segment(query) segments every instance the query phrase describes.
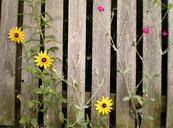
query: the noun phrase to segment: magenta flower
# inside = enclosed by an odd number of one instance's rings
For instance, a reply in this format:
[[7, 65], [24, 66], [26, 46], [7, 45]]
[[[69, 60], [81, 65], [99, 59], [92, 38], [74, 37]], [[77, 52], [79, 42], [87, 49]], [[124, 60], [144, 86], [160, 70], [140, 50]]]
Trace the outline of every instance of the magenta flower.
[[167, 36], [168, 34], [168, 32], [167, 31], [163, 31], [162, 34], [162, 36]]
[[142, 29], [143, 33], [148, 34], [150, 33], [150, 29], [146, 27], [143, 27], [143, 31]]
[[100, 5], [97, 7], [98, 11], [103, 12], [105, 11], [105, 9], [104, 5]]

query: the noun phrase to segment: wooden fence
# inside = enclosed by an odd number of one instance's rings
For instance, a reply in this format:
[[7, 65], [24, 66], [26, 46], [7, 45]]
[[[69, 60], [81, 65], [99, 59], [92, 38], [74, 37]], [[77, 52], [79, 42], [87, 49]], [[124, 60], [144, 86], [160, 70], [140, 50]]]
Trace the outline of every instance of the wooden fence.
[[[46, 45], [47, 49], [52, 45], [58, 46], [59, 50], [53, 55], [61, 60], [61, 64], [55, 64], [56, 70], [61, 74], [65, 74], [69, 81], [75, 80], [79, 83], [77, 95], [81, 104], [87, 101], [98, 89], [97, 82], [102, 81], [103, 85], [91, 102], [91, 108], [85, 111], [91, 111], [91, 120], [95, 120], [94, 116], [96, 112], [94, 106], [95, 100], [104, 95], [109, 96], [113, 99], [114, 105], [113, 111], [110, 115], [110, 127], [123, 128], [135, 128], [135, 121], [130, 114], [131, 105], [128, 101], [124, 102], [123, 98], [129, 95], [129, 91], [133, 91], [140, 82], [140, 78], [142, 78], [143, 88], [147, 87], [148, 91], [147, 96], [143, 94], [144, 98], [154, 98], [157, 102], [144, 108], [143, 118], [146, 114], [155, 118], [152, 120], [144, 120], [141, 125], [141, 128], [159, 128], [164, 127], [169, 128], [173, 128], [173, 65], [173, 50], [171, 46], [173, 38], [173, 10], [165, 11], [161, 4], [163, 2], [171, 3], [173, 0], [164, 1], [157, 0], [155, 5], [152, 0], [74, 0], [46, 0], [44, 8], [38, 0], [34, 0], [40, 13], [44, 9], [50, 15], [53, 20], [52, 24], [53, 30], [45, 29], [45, 35], [49, 35], [54, 34], [58, 43], [51, 43]], [[14, 127], [20, 116], [20, 111], [24, 106], [19, 102], [18, 95], [24, 95], [24, 100], [37, 98], [37, 95], [32, 95], [21, 86], [22, 81], [32, 83], [32, 89], [37, 88], [39, 84], [39, 80], [34, 78], [31, 74], [21, 69], [21, 65], [25, 65], [25, 60], [19, 57], [26, 51], [19, 45], [13, 45], [8, 38], [8, 32], [11, 27], [29, 24], [34, 24], [33, 18], [27, 15], [17, 16], [17, 13], [22, 12], [26, 14], [32, 13], [33, 9], [25, 2], [14, 0], [1, 0], [0, 5], [1, 9], [0, 14], [0, 127]], [[76, 96], [76, 92], [69, 86], [67, 86], [67, 107], [59, 103], [59, 109], [67, 109], [67, 118], [73, 121], [75, 118], [75, 109], [74, 105], [77, 101]], [[55, 115], [56, 108], [53, 104], [44, 117], [44, 125], [50, 124], [54, 127], [61, 127], [57, 115]], [[25, 33], [26, 39], [29, 39], [35, 31], [34, 29], [26, 29]], [[113, 39], [117, 47], [117, 55], [112, 55], [115, 53], [110, 46]], [[151, 28], [149, 34], [144, 33], [140, 39], [143, 27]], [[105, 9], [102, 13], [97, 10], [97, 5], [104, 5]], [[165, 38], [161, 34], [163, 30], [167, 30], [169, 35]], [[168, 54], [161, 54], [168, 43]], [[25, 109], [24, 113], [33, 116], [29, 110]], [[58, 90], [66, 90], [63, 86], [59, 86]], [[31, 45], [38, 45], [40, 42], [35, 42]], [[114, 18], [110, 17], [114, 14]], [[112, 41], [110, 39], [112, 34]], [[40, 36], [34, 38], [40, 38]]]

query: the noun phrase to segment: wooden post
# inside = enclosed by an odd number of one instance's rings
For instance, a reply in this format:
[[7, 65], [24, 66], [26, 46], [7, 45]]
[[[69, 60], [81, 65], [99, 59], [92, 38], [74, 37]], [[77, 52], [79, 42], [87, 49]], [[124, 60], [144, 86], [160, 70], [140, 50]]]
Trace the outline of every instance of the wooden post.
[[[148, 34], [144, 33], [143, 42], [143, 93], [145, 99], [144, 102], [151, 99], [155, 99], [155, 102], [148, 104], [144, 107], [144, 112], [143, 116], [142, 125], [141, 127], [151, 128], [160, 127], [161, 106], [161, 53], [162, 55], [161, 48], [161, 39], [160, 35], [161, 31], [161, 5], [157, 4], [153, 5], [153, 1], [149, 0], [145, 0], [144, 2], [143, 0], [143, 27], [147, 27], [149, 29], [149, 33]], [[154, 117], [152, 121], [150, 117]], [[159, 0], [158, 3], [161, 3], [161, 0]]]
[[[92, 100], [91, 116], [92, 122], [94, 125], [98, 124], [99, 118], [98, 112], [95, 110], [95, 106], [96, 100], [98, 100], [103, 96], [110, 96], [110, 48], [111, 50], [110, 45], [111, 45], [110, 40], [110, 34], [111, 18], [111, 0], [102, 0], [98, 2], [97, 0], [94, 0], [93, 7], [93, 30], [92, 49], [92, 96], [94, 96]], [[104, 6], [105, 10], [101, 12], [98, 10], [98, 6], [101, 6], [99, 5]], [[107, 114], [106, 118], [107, 128], [109, 124], [109, 117]]]
[[[31, 5], [28, 4], [31, 4], [25, 1], [24, 2], [24, 8], [23, 25], [28, 27], [24, 29], [25, 36], [25, 40], [27, 43], [25, 47], [22, 48], [22, 56], [23, 56], [22, 60], [22, 64], [23, 70], [22, 68], [22, 73], [21, 80], [22, 78], [21, 93], [21, 116], [26, 117], [26, 116], [30, 119], [37, 119], [38, 114], [37, 111], [37, 105], [35, 102], [29, 109], [28, 103], [30, 102], [31, 104], [32, 100], [38, 100], [38, 95], [35, 94], [34, 89], [38, 88], [39, 82], [38, 78], [35, 77], [37, 76], [31, 75], [33, 74], [25, 69], [29, 68], [27, 67], [30, 66], [34, 67], [35, 65], [34, 59], [33, 57], [29, 59], [26, 54], [29, 49], [34, 49], [32, 48], [39, 47], [36, 49], [38, 49], [35, 53], [36, 55], [38, 51], [39, 53], [40, 36], [39, 34], [35, 35], [32, 35], [37, 32], [38, 32], [37, 22], [35, 17], [34, 12]], [[37, 8], [37, 13], [40, 14], [41, 4], [39, 1], [40, 0], [35, 0], [35, 5]], [[30, 42], [27, 42], [28, 40]], [[32, 126], [27, 126], [30, 127]]]
[[15, 75], [16, 53], [16, 43], [10, 41], [8, 38], [9, 29], [12, 27], [16, 27], [17, 25], [17, 15], [18, 5], [18, 1], [10, 0], [2, 0], [1, 3], [1, 10], [0, 33], [0, 49], [1, 47], [0, 54], [0, 61], [1, 59], [0, 66], [0, 111], [0, 125], [14, 125], [15, 117], [15, 109], [14, 111], [15, 105]]
[[86, 43], [86, 0], [75, 0], [71, 1], [71, 0], [69, 2], [69, 14], [68, 33], [68, 80], [72, 85], [68, 85], [67, 92], [67, 116], [70, 121], [70, 122], [74, 122], [76, 119], [76, 109], [78, 112], [78, 117], [79, 115], [82, 120], [84, 117], [84, 110], [79, 111], [75, 106], [75, 105], [79, 105], [80, 106], [85, 104], [85, 57], [86, 49], [85, 51]]
[[[166, 117], [167, 115], [166, 120], [166, 128], [171, 128], [173, 127], [173, 123], [172, 119], [173, 115], [173, 73], [172, 68], [173, 70], [173, 51], [172, 44], [173, 46], [172, 40], [173, 42], [173, 37], [171, 36], [173, 33], [173, 22], [172, 24], [173, 18], [173, 10], [172, 8], [169, 12], [168, 19], [168, 34], [169, 32], [168, 44], [169, 48], [168, 46], [168, 80], [167, 95], [167, 106]], [[173, 3], [173, 0], [168, 0], [168, 4]]]
[[134, 128], [135, 126], [135, 119], [132, 117], [130, 112], [134, 110], [134, 104], [129, 102], [130, 101], [123, 101], [124, 96], [125, 97], [131, 97], [131, 93], [136, 90], [135, 89], [136, 79], [136, 49], [135, 45], [136, 41], [136, 0], [118, 0], [117, 7], [117, 48], [118, 46], [117, 53], [117, 75], [116, 104], [116, 127], [119, 128]]
[[[63, 0], [47, 0], [45, 4], [46, 7], [45, 8], [46, 13], [48, 13], [50, 17], [49, 18], [46, 14], [46, 19], [53, 20], [49, 22], [51, 23], [50, 24], [49, 28], [46, 24], [45, 29], [45, 36], [47, 37], [52, 35], [55, 37], [55, 41], [50, 41], [51, 39], [47, 39], [46, 37], [45, 47], [46, 49], [50, 49], [52, 47], [59, 47], [59, 49], [55, 52], [54, 53], [50, 52], [49, 53], [52, 57], [57, 58], [58, 58], [58, 62], [57, 60], [54, 60], [54, 64], [53, 67], [60, 76], [62, 76], [62, 61], [63, 43]], [[61, 123], [59, 119], [59, 115], [61, 111], [62, 113], [62, 103], [58, 102], [56, 98], [57, 97], [53, 97], [52, 102], [49, 107], [47, 113], [45, 113], [44, 120], [44, 126], [53, 127], [61, 127]], [[50, 87], [52, 88], [50, 89], [56, 90], [56, 93], [60, 93], [61, 96], [62, 94], [62, 83], [60, 82], [52, 83]], [[49, 40], [49, 42], [47, 42], [48, 40]]]

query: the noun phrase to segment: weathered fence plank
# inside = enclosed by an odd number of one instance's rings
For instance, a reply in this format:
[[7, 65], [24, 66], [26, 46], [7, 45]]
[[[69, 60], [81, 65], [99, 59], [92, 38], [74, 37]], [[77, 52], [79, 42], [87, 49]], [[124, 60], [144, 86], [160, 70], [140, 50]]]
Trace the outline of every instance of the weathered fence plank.
[[135, 49], [136, 35], [136, 1], [134, 0], [128, 1], [122, 0], [118, 0], [117, 9], [117, 48], [118, 46], [117, 55], [117, 78], [116, 107], [116, 127], [119, 128], [134, 128], [135, 126], [135, 119], [131, 117], [130, 111], [134, 109], [134, 104], [131, 104], [127, 101], [123, 101], [123, 97], [129, 96], [130, 98], [132, 92], [135, 90], [136, 76], [136, 53]]
[[[32, 54], [26, 54], [30, 52], [31, 53], [29, 50], [34, 49], [36, 46], [38, 50], [36, 52], [40, 51], [39, 50], [39, 46], [40, 42], [39, 43], [40, 37], [40, 35], [39, 34], [35, 35], [32, 35], [37, 32], [38, 32], [37, 22], [32, 7], [29, 2], [24, 1], [24, 9], [23, 14], [24, 12], [23, 19], [23, 24], [26, 28], [24, 30], [25, 36], [25, 40], [26, 42], [25, 47], [22, 48], [22, 68], [23, 66], [21, 77], [22, 81], [21, 88], [21, 115], [22, 117], [26, 116], [33, 119], [36, 118], [37, 118], [38, 114], [36, 110], [37, 110], [37, 104], [33, 102], [33, 107], [32, 105], [29, 109], [28, 104], [31, 104], [32, 100], [38, 100], [38, 96], [35, 94], [34, 89], [38, 88], [39, 82], [38, 78], [31, 73], [32, 72], [27, 71], [28, 67], [34, 67], [35, 65], [34, 60], [30, 58]], [[34, 2], [37, 9], [37, 13], [40, 14], [41, 4], [39, 1], [40, 0], [35, 0], [35, 2]]]
[[[52, 39], [47, 39], [45, 40], [49, 42], [45, 42], [45, 47], [46, 49], [50, 49], [52, 47], [56, 47], [60, 48], [55, 52], [50, 55], [55, 58], [54, 63], [54, 71], [55, 69], [57, 74], [58, 73], [61, 78], [62, 74], [62, 61], [63, 43], [63, 0], [47, 0], [45, 4], [46, 7], [45, 8], [46, 14], [47, 14], [48, 13], [50, 17], [46, 16], [47, 21], [48, 20], [52, 20], [50, 22], [50, 26], [45, 25], [45, 36], [48, 37], [54, 36], [54, 38]], [[59, 113], [62, 112], [62, 103], [58, 102], [59, 101], [55, 98], [57, 97], [53, 97], [52, 102], [49, 107], [47, 112], [44, 117], [44, 122], [45, 126], [52, 127], [61, 127], [61, 123], [59, 119]], [[57, 93], [59, 93], [59, 95], [62, 95], [62, 83], [60, 82], [55, 82], [57, 83], [52, 83], [51, 88], [51, 89], [56, 90]]]
[[18, 2], [13, 0], [2, 0], [1, 16], [0, 27], [0, 49], [1, 47], [0, 54], [0, 61], [1, 59], [0, 66], [0, 125], [13, 125], [15, 120], [14, 114], [15, 102], [15, 74], [16, 54], [16, 45], [15, 43], [11, 43], [8, 38], [8, 33], [10, 28], [13, 27], [17, 26], [17, 14]]
[[[166, 120], [166, 128], [172, 128], [173, 126], [173, 119], [172, 121], [173, 113], [173, 70], [172, 72], [173, 66], [173, 49], [172, 47], [173, 43], [172, 45], [173, 36], [171, 36], [173, 33], [173, 22], [172, 24], [173, 18], [173, 11], [172, 8], [169, 12], [168, 19], [168, 34], [169, 32], [168, 44], [169, 48], [168, 46], [168, 73], [167, 71], [168, 75], [168, 80], [167, 84], [168, 82], [167, 91], [167, 109], [166, 114], [167, 112], [166, 117], [167, 115]], [[168, 0], [168, 4], [171, 3], [173, 3], [173, 0]]]
[[[142, 127], [151, 128], [160, 127], [161, 106], [161, 39], [160, 35], [161, 31], [161, 6], [157, 4], [153, 5], [153, 1], [149, 0], [145, 0], [144, 2], [143, 0], [143, 26], [148, 28], [150, 33], [146, 34], [144, 32], [143, 43], [143, 79], [144, 77], [143, 84], [143, 94], [145, 99], [144, 102], [147, 102], [152, 98], [156, 99], [154, 103], [146, 104], [144, 107], [144, 112], [143, 116]], [[149, 120], [152, 119], [148, 116], [152, 116], [154, 120]], [[157, 1], [161, 3], [161, 0]]]
[[[111, 11], [111, 0], [102, 0], [98, 2], [97, 0], [94, 0], [93, 7], [93, 30], [92, 49], [92, 96], [94, 96], [92, 100], [92, 104], [91, 113], [92, 122], [96, 125], [98, 123], [99, 119], [98, 115], [96, 114], [98, 113], [95, 109], [95, 102], [103, 96], [110, 96], [110, 31], [111, 21], [110, 17]], [[100, 4], [101, 5], [105, 7], [105, 11], [103, 12], [99, 12], [99, 10], [97, 10], [97, 8]], [[106, 121], [109, 126], [109, 119], [108, 115]]]
[[[68, 85], [67, 92], [67, 116], [70, 121], [75, 121], [76, 114], [75, 111], [75, 104], [78, 105], [83, 105], [85, 102], [85, 56], [86, 48], [85, 50], [86, 44], [86, 0], [72, 0], [74, 1], [69, 1], [69, 14], [68, 33], [68, 79], [71, 84], [72, 82], [72, 85]], [[81, 117], [83, 120], [84, 110], [82, 110], [81, 112], [80, 110]]]

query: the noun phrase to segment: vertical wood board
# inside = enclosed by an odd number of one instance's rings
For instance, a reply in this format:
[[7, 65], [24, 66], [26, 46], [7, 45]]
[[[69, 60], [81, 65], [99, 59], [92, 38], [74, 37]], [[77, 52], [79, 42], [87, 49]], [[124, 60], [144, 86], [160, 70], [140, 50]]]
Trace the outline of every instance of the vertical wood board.
[[[92, 101], [91, 116], [92, 122], [94, 125], [98, 124], [99, 118], [98, 113], [95, 109], [95, 104], [97, 99], [98, 101], [102, 96], [106, 96], [109, 97], [110, 95], [110, 48], [110, 37], [111, 13], [111, 0], [99, 0], [101, 1], [94, 0], [93, 7], [93, 23], [92, 50], [92, 96], [94, 95]], [[100, 13], [97, 7], [101, 5], [105, 7], [105, 10], [101, 12]], [[107, 115], [106, 120], [109, 126], [109, 118]]]
[[[48, 15], [46, 15], [46, 19], [48, 19], [50, 23], [50, 26], [46, 25], [45, 28], [45, 36], [47, 37], [52, 35], [53, 37], [54, 35], [55, 40], [49, 41], [51, 40], [50, 38], [46, 39], [45, 46], [45, 48], [48, 50], [52, 48], [50, 47], [59, 47], [59, 49], [55, 52], [49, 52], [49, 53], [54, 59], [53, 69], [57, 72], [59, 76], [62, 76], [62, 66], [63, 62], [62, 61], [63, 43], [63, 0], [47, 0], [45, 4], [46, 8], [45, 6], [46, 13], [48, 13]], [[62, 105], [56, 98], [58, 97], [54, 96], [52, 99], [52, 104], [49, 105], [48, 112], [45, 114], [44, 119], [44, 125], [47, 126], [47, 125], [50, 127], [61, 127], [61, 123], [59, 119], [59, 113], [62, 112]], [[62, 83], [60, 82], [53, 82], [50, 86], [56, 93], [60, 93], [61, 96], [62, 94]], [[49, 15], [50, 17], [47, 16]]]
[[[144, 33], [143, 42], [143, 79], [144, 77], [143, 84], [143, 93], [145, 100], [144, 102], [151, 99], [155, 99], [155, 102], [144, 106], [144, 112], [143, 116], [142, 127], [152, 128], [156, 127], [160, 127], [161, 106], [161, 39], [160, 35], [161, 31], [161, 6], [157, 4], [153, 5], [153, 2], [150, 0], [146, 0], [144, 1], [143, 2], [143, 27], [147, 27], [150, 31], [148, 35]], [[154, 120], [147, 120], [148, 115], [154, 118]], [[162, 1], [158, 0], [159, 4]]]
[[[168, 67], [167, 74], [168, 72], [168, 80], [167, 84], [168, 82], [167, 91], [167, 107], [166, 111], [167, 109], [166, 114], [167, 112], [166, 117], [166, 128], [171, 128], [173, 127], [173, 123], [172, 119], [173, 115], [173, 70], [172, 72], [173, 66], [173, 49], [171, 48], [172, 44], [173, 37], [171, 36], [173, 33], [173, 22], [172, 24], [173, 18], [173, 12], [172, 8], [169, 12], [168, 17], [168, 31], [169, 35], [168, 40]], [[171, 3], [173, 3], [173, 0], [168, 0], [168, 4]]]
[[135, 126], [135, 119], [132, 117], [130, 112], [134, 109], [134, 104], [129, 102], [130, 101], [123, 101], [124, 96], [125, 97], [129, 97], [135, 90], [136, 80], [136, 53], [135, 49], [136, 37], [136, 1], [134, 0], [126, 1], [128, 0], [118, 0], [117, 7], [117, 48], [118, 46], [117, 55], [117, 75], [116, 104], [116, 127], [119, 128], [134, 128]]
[[[86, 48], [85, 50], [86, 44], [86, 0], [72, 0], [74, 1], [69, 1], [69, 10], [68, 37], [68, 81], [74, 85], [68, 85], [67, 92], [67, 116], [70, 121], [75, 121], [76, 113], [75, 114], [76, 108], [75, 110], [75, 105], [83, 105], [85, 102], [85, 58]], [[80, 110], [82, 116], [81, 117], [83, 120], [84, 114], [84, 110], [82, 110], [81, 112]], [[76, 92], [75, 90], [76, 87]]]
[[1, 12], [0, 31], [0, 49], [1, 47], [0, 54], [0, 58], [1, 62], [0, 63], [0, 124], [3, 125], [13, 125], [15, 120], [15, 109], [14, 111], [15, 105], [15, 75], [16, 53], [16, 43], [11, 42], [8, 37], [9, 29], [12, 27], [16, 27], [17, 25], [17, 18], [18, 2], [13, 0], [2, 0]]
[[[22, 73], [21, 80], [22, 78], [21, 90], [21, 116], [27, 116], [30, 118], [37, 118], [38, 115], [37, 112], [38, 107], [37, 104], [33, 105], [30, 109], [28, 105], [28, 104], [32, 102], [32, 100], [38, 100], [38, 96], [37, 96], [34, 91], [37, 87], [38, 89], [39, 82], [38, 78], [35, 76], [29, 71], [27, 71], [27, 68], [30, 67], [34, 68], [35, 66], [34, 57], [29, 55], [32, 55], [30, 54], [26, 54], [29, 53], [29, 50], [37, 48], [35, 49], [37, 50], [33, 53], [36, 54], [39, 52], [40, 36], [39, 34], [35, 34], [37, 31], [38, 33], [37, 25], [38, 27], [34, 14], [34, 12], [31, 5], [28, 2], [24, 1], [24, 8], [23, 25], [27, 27], [25, 29], [24, 27], [25, 39], [25, 46], [22, 47]], [[35, 0], [35, 5], [37, 9], [37, 13], [40, 14], [41, 4], [39, 1], [40, 0]], [[29, 125], [28, 127], [30, 127]]]

